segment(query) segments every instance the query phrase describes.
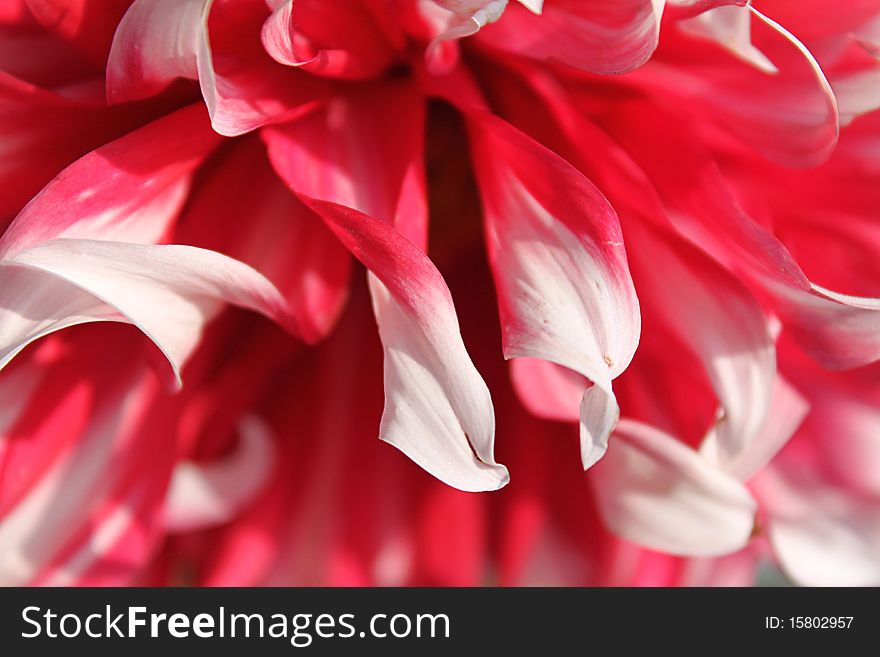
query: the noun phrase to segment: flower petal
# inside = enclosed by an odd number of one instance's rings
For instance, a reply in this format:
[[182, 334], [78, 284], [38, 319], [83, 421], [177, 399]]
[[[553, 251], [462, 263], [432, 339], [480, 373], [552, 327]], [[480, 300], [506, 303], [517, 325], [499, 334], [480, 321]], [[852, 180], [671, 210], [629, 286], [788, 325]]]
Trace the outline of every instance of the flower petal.
[[378, 89], [335, 102], [296, 122], [263, 130], [273, 166], [296, 194], [319, 215], [370, 272], [370, 289], [385, 353], [385, 409], [380, 430], [381, 438], [399, 448], [417, 463], [448, 484], [464, 490], [494, 490], [508, 483], [508, 471], [494, 460], [494, 417], [490, 393], [464, 348], [451, 296], [443, 279], [424, 251], [427, 234], [421, 166], [423, 113], [422, 99], [406, 88], [387, 84], [381, 94]]
[[750, 147], [787, 166], [800, 167], [813, 166], [826, 160], [835, 147], [839, 131], [837, 103], [831, 86], [817, 60], [801, 41], [779, 24], [748, 5], [715, 10], [751, 14], [751, 41], [779, 72], [771, 74], [732, 54], [724, 47], [700, 37], [670, 34], [649, 66], [634, 72], [630, 80], [646, 87], [663, 99], [674, 93]]
[[880, 548], [880, 504], [814, 478], [793, 468], [776, 468], [771, 472], [766, 470], [756, 482], [756, 491], [766, 509], [769, 541], [784, 570], [798, 583], [807, 586], [880, 586], [880, 562], [876, 559]]
[[689, 556], [718, 556], [737, 550], [747, 543], [754, 527], [756, 505], [747, 489], [735, 478], [709, 464], [694, 451], [663, 432], [630, 420], [621, 420], [605, 457], [590, 473], [592, 485], [606, 525], [623, 537], [655, 550]]
[[136, 0], [128, 9], [116, 30], [107, 65], [106, 83], [109, 102], [116, 103], [140, 99], [159, 93], [175, 79], [182, 78], [195, 80], [199, 78], [198, 57], [210, 56], [207, 43], [207, 16], [211, 6], [211, 0]]
[[594, 382], [581, 405], [581, 427], [585, 468], [602, 452], [618, 410], [611, 388], [611, 380], [625, 370], [632, 358], [638, 341], [640, 322], [638, 303], [630, 277], [617, 215], [599, 191], [574, 168], [514, 128], [487, 115], [471, 115], [471, 130], [477, 174], [483, 200], [488, 248], [499, 297], [505, 358], [536, 357], [567, 367]]
[[668, 328], [700, 359], [720, 404], [718, 419], [705, 438], [709, 443], [705, 453], [716, 458], [714, 464], [722, 469], [752, 451], [767, 417], [776, 375], [776, 353], [768, 322], [757, 300], [731, 273], [684, 240], [650, 227], [633, 224], [628, 233], [634, 252], [631, 264], [639, 295], [651, 316]]
[[[14, 259], [4, 261], [4, 272], [24, 267], [31, 270], [15, 289], [4, 284], [5, 294], [11, 296], [0, 315], [1, 334], [6, 337], [0, 349], [0, 363], [5, 364], [27, 344], [50, 331], [86, 321], [124, 321], [135, 325], [156, 343], [169, 360], [174, 374], [174, 385], [180, 386], [180, 369], [198, 343], [204, 324], [227, 302], [262, 312], [286, 326], [290, 326], [287, 304], [274, 286], [260, 274], [243, 263], [211, 251], [178, 245], [149, 245], [81, 239], [54, 239], [17, 253]], [[76, 295], [59, 287], [58, 278], [79, 289]]]
[[548, 361], [535, 358], [515, 358], [510, 361], [511, 379], [518, 396], [525, 407], [533, 414], [542, 418], [561, 421], [577, 422], [580, 416], [579, 409], [583, 400], [584, 390], [591, 384], [584, 377], [571, 370]]
[[[319, 218], [286, 187], [269, 165], [264, 147], [257, 138], [240, 140], [219, 153], [217, 158], [206, 166], [207, 171], [191, 195], [172, 237], [172, 241], [217, 251], [252, 266], [275, 284], [288, 301], [297, 323], [297, 335], [310, 344], [321, 340], [332, 330], [347, 298], [351, 269], [351, 256]], [[217, 223], [219, 215], [248, 219]]]
[[762, 426], [743, 441], [741, 449], [725, 457], [720, 444], [722, 440], [734, 441], [716, 428], [705, 438], [699, 452], [711, 463], [716, 463], [726, 471], [742, 481], [747, 481], [769, 463], [773, 458], [795, 434], [809, 412], [810, 406], [805, 398], [781, 376], [777, 376], [774, 383], [767, 413]]
[[385, 223], [346, 207], [303, 197], [307, 204], [323, 217], [341, 240], [372, 273], [370, 284], [376, 318], [385, 353], [385, 408], [380, 429], [380, 437], [396, 447], [429, 472], [451, 486], [468, 491], [495, 490], [508, 483], [507, 469], [494, 461], [494, 414], [489, 391], [470, 359], [463, 344], [451, 296], [440, 274], [422, 250]]
[[22, 250], [45, 240], [61, 237], [91, 239], [115, 239], [133, 242], [155, 242], [164, 236], [178, 213], [188, 191], [191, 174], [220, 140], [210, 129], [201, 107], [194, 105], [160, 119], [86, 155], [63, 171], [26, 206], [0, 239], [0, 258], [9, 259]]
[[[133, 486], [124, 486], [130, 494], [149, 485], [152, 479], [162, 479], [173, 457], [173, 449], [168, 449], [173, 432], [152, 435], [159, 440], [144, 441], [151, 449], [138, 448], [134, 430], [146, 411], [148, 399], [152, 393], [149, 380], [128, 373], [128, 377], [102, 389], [88, 422], [41, 478], [0, 521], [0, 580], [5, 585], [28, 585], [45, 576], [58, 562], [59, 553], [79, 536], [83, 557], [80, 563], [102, 557], [118, 535], [117, 527], [96, 523], [91, 526], [83, 523], [83, 513], [93, 513], [108, 493], [125, 481], [127, 472], [136, 460], [141, 468], [147, 463], [155, 466]], [[89, 530], [82, 542], [84, 528]], [[146, 514], [139, 519], [147, 522]]]
[[648, 60], [657, 45], [663, 4], [662, 0], [620, 0], [610, 5], [602, 0], [555, 0], [543, 7], [540, 16], [536, 16], [523, 6], [512, 5], [507, 8], [502, 19], [481, 30], [476, 40], [491, 48], [539, 59], [555, 60], [589, 72], [604, 74], [622, 73], [638, 67]]
[[778, 68], [751, 42], [751, 13], [734, 6], [722, 6], [707, 11], [694, 18], [679, 23], [679, 28], [690, 34], [715, 40], [721, 46], [728, 49], [736, 56], [763, 71], [772, 74], [778, 73]]
[[[747, 213], [715, 162], [681, 122], [674, 116], [652, 110], [653, 119], [663, 118], [663, 130], [645, 124], [645, 107], [634, 112], [620, 107], [614, 115], [620, 126], [614, 128], [615, 135], [655, 183], [657, 190], [671, 210], [668, 215], [678, 230], [734, 272], [771, 295], [774, 308], [785, 326], [812, 356], [827, 367], [839, 369], [859, 366], [880, 359], [880, 302], [875, 298], [844, 295], [811, 283], [785, 246], [765, 227]], [[668, 154], [675, 152], [674, 167]]]
[[371, 78], [379, 75], [393, 60], [395, 53], [382, 31], [370, 8], [363, 3], [344, 0], [283, 0], [263, 25], [262, 41], [268, 53], [279, 63], [302, 68], [314, 74], [345, 79]]
[[112, 102], [137, 99], [158, 92], [176, 77], [197, 78], [215, 130], [224, 136], [236, 136], [299, 112], [302, 105], [318, 97], [324, 88], [310, 76], [296, 74], [271, 59], [261, 46], [259, 34], [269, 9], [261, 2], [236, 3], [225, 0], [189, 0], [185, 2], [137, 0], [129, 9], [117, 35], [108, 65], [108, 96]]

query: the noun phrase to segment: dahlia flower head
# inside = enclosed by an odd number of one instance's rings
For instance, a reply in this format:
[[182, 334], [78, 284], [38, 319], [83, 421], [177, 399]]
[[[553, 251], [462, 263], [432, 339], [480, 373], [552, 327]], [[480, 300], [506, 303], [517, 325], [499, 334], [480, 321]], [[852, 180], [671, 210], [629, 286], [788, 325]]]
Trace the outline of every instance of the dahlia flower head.
[[0, 583], [12, 585], [226, 584], [427, 585], [747, 585], [767, 566], [805, 585], [880, 585], [880, 5], [880, 0], [127, 0], [0, 0]]

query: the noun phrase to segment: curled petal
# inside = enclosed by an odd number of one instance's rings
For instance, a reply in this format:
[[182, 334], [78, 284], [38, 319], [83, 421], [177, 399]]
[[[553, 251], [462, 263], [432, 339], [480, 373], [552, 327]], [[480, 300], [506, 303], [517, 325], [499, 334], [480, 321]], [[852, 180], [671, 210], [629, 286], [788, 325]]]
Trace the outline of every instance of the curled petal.
[[[646, 124], [644, 109], [634, 112], [622, 109], [617, 113], [622, 126], [615, 129], [616, 135], [655, 182], [657, 190], [673, 211], [668, 214], [677, 229], [733, 271], [756, 284], [770, 295], [774, 308], [786, 328], [815, 359], [829, 368], [842, 369], [864, 365], [880, 358], [880, 302], [875, 298], [850, 296], [828, 290], [811, 282], [779, 239], [746, 212], [714, 161], [694, 140], [691, 134], [672, 117], [664, 114], [664, 129], [656, 130]], [[667, 154], [673, 152], [675, 156], [674, 167]]]
[[48, 241], [17, 254], [14, 260], [5, 262], [3, 267], [17, 274], [21, 266], [29, 270], [16, 289], [4, 288], [12, 298], [7, 300], [0, 321], [5, 339], [0, 354], [0, 363], [5, 364], [27, 344], [53, 330], [89, 321], [124, 321], [138, 326], [166, 355], [173, 370], [175, 387], [180, 387], [180, 369], [198, 343], [204, 324], [227, 302], [262, 312], [285, 325], [290, 325], [287, 305], [275, 287], [260, 274], [243, 263], [211, 251], [178, 245], [147, 245], [91, 240], [58, 239]]
[[298, 67], [318, 75], [348, 79], [357, 79], [377, 76], [392, 62], [395, 52], [370, 8], [363, 3], [344, 0], [286, 0], [278, 4], [273, 13], [265, 22], [262, 29], [262, 41], [266, 50], [274, 60], [284, 65]]
[[746, 4], [748, 0], [666, 0], [666, 12], [674, 18], [680, 19], [689, 18], [715, 8], [720, 7], [733, 5], [742, 6]]
[[765, 61], [762, 70], [718, 45], [702, 38], [670, 39], [647, 68], [634, 72], [632, 79], [646, 85], [665, 97], [672, 91], [710, 115], [732, 135], [772, 159], [788, 166], [798, 167], [813, 166], [826, 160], [836, 145], [839, 132], [839, 112], [833, 89], [819, 63], [807, 47], [783, 26], [748, 5], [744, 7], [728, 7], [714, 11], [734, 12], [750, 15], [750, 41], [779, 72], [770, 73]]
[[291, 76], [291, 72], [270, 58], [259, 42], [259, 32], [269, 10], [260, 2], [231, 3], [226, 0], [195, 0], [154, 2], [150, 0], [136, 0], [127, 13], [115, 39], [108, 66], [108, 97], [113, 102], [137, 99], [156, 93], [177, 77], [197, 79], [214, 128], [218, 133], [227, 136], [236, 136], [300, 111], [300, 106], [322, 94], [321, 87], [307, 76]]
[[580, 407], [580, 443], [582, 464], [585, 470], [590, 468], [603, 457], [607, 450], [610, 436], [620, 418], [620, 411], [616, 398], [609, 385], [595, 383], [584, 391]]
[[[276, 285], [290, 305], [297, 324], [297, 335], [310, 344], [318, 342], [333, 329], [347, 298], [351, 269], [351, 256], [318, 217], [298, 200], [271, 169], [262, 144], [256, 139], [244, 139], [223, 152], [189, 199], [185, 210], [175, 228], [173, 241], [214, 250], [244, 262], [263, 274]], [[220, 215], [243, 218], [248, 221], [216, 222]]]
[[880, 299], [840, 294], [812, 284], [809, 292], [781, 285], [774, 281], [768, 281], [767, 287], [774, 297], [778, 311], [785, 324], [808, 353], [819, 362], [830, 369], [849, 369], [877, 361], [880, 357]]
[[601, 0], [555, 0], [543, 7], [540, 16], [536, 16], [523, 6], [511, 5], [504, 14], [503, 19], [480, 31], [477, 41], [491, 48], [539, 59], [555, 60], [586, 71], [602, 74], [622, 73], [638, 67], [648, 60], [657, 45], [663, 5], [662, 0], [623, 0], [610, 4]]
[[207, 17], [212, 0], [136, 0], [129, 8], [116, 30], [107, 66], [107, 99], [112, 103], [141, 99], [159, 93], [176, 78], [199, 79], [199, 57], [210, 56], [207, 40]]
[[690, 34], [707, 38], [717, 41], [721, 46], [730, 50], [733, 54], [763, 71], [772, 74], [778, 73], [778, 68], [751, 42], [751, 15], [749, 11], [742, 11], [736, 6], [722, 6], [703, 13], [694, 18], [680, 23], [679, 27]]

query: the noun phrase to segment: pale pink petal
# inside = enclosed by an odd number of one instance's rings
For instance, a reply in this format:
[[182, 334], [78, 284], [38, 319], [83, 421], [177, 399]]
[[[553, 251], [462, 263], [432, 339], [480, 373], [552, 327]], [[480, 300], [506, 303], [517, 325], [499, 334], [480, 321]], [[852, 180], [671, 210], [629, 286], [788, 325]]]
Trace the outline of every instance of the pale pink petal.
[[[632, 112], [622, 109], [617, 113], [622, 125], [614, 132], [652, 179], [663, 199], [673, 210], [667, 214], [678, 230], [733, 271], [758, 285], [771, 295], [774, 308], [786, 328], [816, 360], [830, 368], [841, 369], [867, 364], [880, 358], [880, 302], [873, 298], [849, 296], [830, 291], [811, 283], [785, 246], [765, 227], [746, 212], [716, 164], [682, 124], [677, 124], [673, 116], [663, 114], [664, 126], [661, 131], [646, 124], [647, 110], [643, 108]], [[668, 153], [675, 153], [673, 166]]]
[[600, 511], [608, 527], [621, 536], [649, 548], [675, 554], [694, 556], [717, 556], [732, 552], [746, 545], [754, 527], [756, 504], [747, 489], [734, 477], [709, 464], [691, 449], [663, 432], [630, 420], [624, 420], [619, 423], [604, 459], [591, 470], [590, 478]]
[[483, 27], [500, 19], [507, 6], [507, 0], [476, 0], [472, 1], [446, 0], [434, 0], [453, 14], [448, 19], [446, 27], [435, 37], [429, 45], [426, 53], [429, 63], [439, 71], [443, 69], [436, 63], [443, 56], [439, 51], [441, 46], [447, 42], [465, 38], [474, 35]]
[[540, 16], [536, 16], [523, 6], [510, 5], [500, 20], [481, 30], [477, 40], [488, 47], [540, 59], [554, 60], [591, 72], [603, 74], [622, 73], [636, 68], [648, 60], [657, 45], [663, 4], [662, 0], [623, 0], [610, 4], [602, 0], [555, 0], [544, 6]]
[[535, 14], [540, 15], [542, 11], [543, 7], [544, 0], [518, 0], [521, 4]]
[[499, 297], [505, 358], [539, 358], [564, 366], [594, 382], [581, 404], [582, 451], [588, 468], [602, 452], [618, 411], [611, 389], [611, 380], [625, 370], [632, 358], [638, 341], [640, 322], [638, 303], [631, 281], [617, 215], [599, 191], [572, 166], [510, 126], [487, 115], [473, 115], [471, 129], [476, 168], [483, 201], [488, 248]]
[[702, 38], [674, 37], [665, 42], [649, 66], [634, 72], [630, 79], [644, 85], [665, 99], [672, 92], [687, 102], [693, 103], [731, 134], [752, 148], [785, 165], [799, 167], [816, 165], [827, 159], [836, 144], [839, 131], [837, 103], [831, 86], [817, 60], [801, 41], [783, 27], [748, 5], [744, 8], [732, 7], [722, 11], [751, 13], [751, 41], [779, 72], [773, 74], [763, 71], [733, 55], [725, 48]]
[[767, 281], [767, 288], [774, 296], [778, 312], [786, 327], [813, 358], [826, 367], [833, 369], [845, 369], [862, 366], [880, 359], [880, 299], [850, 296], [833, 292], [812, 284], [809, 292], [781, 285], [774, 281]]
[[831, 84], [838, 104], [841, 126], [847, 126], [858, 117], [875, 111], [880, 108], [880, 69], [874, 68], [831, 76]]
[[610, 386], [603, 383], [595, 383], [584, 391], [580, 407], [580, 439], [581, 461], [585, 470], [591, 467], [601, 459], [607, 451], [609, 439], [620, 418], [620, 410], [615, 396]]
[[273, 61], [261, 47], [258, 32], [269, 10], [261, 2], [232, 3], [227, 0], [188, 0], [184, 2], [137, 0], [129, 9], [117, 35], [108, 65], [107, 83], [110, 102], [138, 99], [158, 92], [177, 77], [197, 79], [215, 131], [226, 136], [239, 135], [298, 112], [301, 105], [318, 97], [321, 88], [307, 76], [292, 76], [289, 70]]
[[213, 0], [206, 29], [210, 36], [203, 41], [198, 57], [199, 82], [216, 131], [226, 136], [240, 135], [267, 124], [280, 122], [301, 114], [308, 105], [328, 95], [334, 89], [315, 76], [301, 71], [295, 71], [273, 60], [265, 50], [261, 41], [261, 32], [270, 9], [258, 0], [243, 2], [236, 0]]
[[871, 19], [863, 23], [857, 30], [853, 32], [853, 36], [862, 47], [869, 53], [876, 58], [880, 59], [880, 13], [879, 13]]
[[880, 503], [875, 499], [861, 497], [848, 490], [836, 488], [803, 472], [790, 468], [784, 470], [777, 468], [771, 471], [765, 471], [756, 482], [756, 493], [760, 498], [767, 517], [767, 532], [775, 554], [787, 574], [799, 584], [810, 586], [880, 586], [880, 561], [876, 558], [880, 550]]
[[247, 416], [241, 420], [238, 442], [233, 452], [218, 460], [205, 463], [189, 461], [179, 462], [175, 465], [165, 503], [164, 524], [167, 531], [184, 532], [226, 523], [255, 498], [266, 484], [273, 465], [273, 442], [269, 428], [257, 416]]
[[692, 17], [706, 11], [719, 7], [733, 5], [741, 6], [746, 4], [747, 0], [666, 0], [666, 12], [673, 17], [679, 19]]
[[21, 212], [0, 241], [3, 275], [22, 286], [3, 285], [8, 300], [3, 315], [3, 364], [31, 341], [49, 332], [86, 321], [105, 320], [128, 321], [139, 326], [158, 343], [171, 360], [176, 374], [197, 342], [203, 323], [220, 307], [223, 299], [252, 308], [261, 307], [277, 318], [287, 315], [286, 305], [274, 287], [252, 269], [221, 255], [186, 247], [157, 247], [144, 245], [164, 238], [186, 197], [192, 171], [220, 140], [208, 127], [202, 109], [194, 105], [159, 120], [85, 156], [62, 172]]

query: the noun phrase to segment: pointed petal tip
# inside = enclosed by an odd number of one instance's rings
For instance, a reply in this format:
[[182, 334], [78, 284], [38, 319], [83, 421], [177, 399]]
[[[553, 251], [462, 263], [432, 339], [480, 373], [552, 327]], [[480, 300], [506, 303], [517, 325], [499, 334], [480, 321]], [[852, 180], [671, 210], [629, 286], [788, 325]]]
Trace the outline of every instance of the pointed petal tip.
[[444, 467], [441, 462], [428, 462], [406, 448], [406, 445], [399, 444], [392, 439], [380, 434], [379, 439], [397, 449], [414, 462], [421, 468], [445, 484], [463, 492], [490, 492], [499, 490], [507, 485], [510, 480], [509, 472], [506, 466], [496, 463], [486, 463], [474, 457], [473, 466], [466, 469], [460, 467], [450, 468]]

